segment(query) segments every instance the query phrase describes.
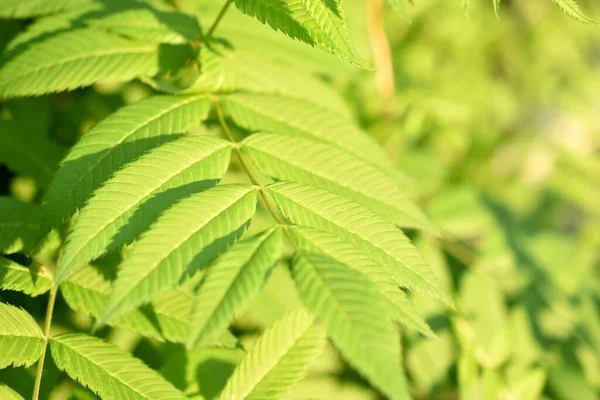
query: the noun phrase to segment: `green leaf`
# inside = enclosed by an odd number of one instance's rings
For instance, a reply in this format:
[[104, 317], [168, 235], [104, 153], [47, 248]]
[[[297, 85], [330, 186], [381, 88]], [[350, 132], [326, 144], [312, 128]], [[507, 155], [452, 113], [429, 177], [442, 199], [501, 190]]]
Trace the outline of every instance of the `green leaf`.
[[160, 144], [175, 138], [174, 134], [184, 133], [197, 126], [208, 116], [211, 100], [202, 96], [156, 96], [122, 108], [96, 125], [82, 137], [69, 153], [58, 170], [46, 196], [43, 210], [41, 236], [73, 213], [89, 198], [93, 191], [103, 183], [119, 168]]
[[180, 280], [204, 267], [236, 240], [243, 232], [254, 214], [256, 203], [256, 188], [246, 185], [222, 185], [200, 193], [193, 194], [177, 203], [171, 208], [165, 211], [152, 226], [136, 243], [132, 251], [122, 264], [118, 275], [99, 321], [101, 325], [152, 300], [162, 293], [175, 288]]
[[91, 0], [96, 2], [87, 3], [74, 9], [70, 9], [39, 18], [32, 21], [27, 25], [27, 29], [23, 30], [10, 41], [5, 48], [5, 52], [2, 56], [2, 60], [6, 61], [13, 54], [24, 50], [32, 44], [38, 42], [44, 38], [48, 38], [56, 34], [56, 32], [63, 32], [72, 29], [75, 21], [83, 15], [93, 12], [101, 12], [104, 8], [101, 3], [96, 0]]
[[236, 75], [236, 89], [253, 93], [275, 93], [290, 97], [298, 98], [315, 104], [348, 118], [350, 114], [348, 107], [341, 95], [321, 79], [312, 75], [307, 75], [306, 71], [296, 65], [288, 65], [269, 58], [265, 58], [264, 54], [249, 50], [236, 48], [234, 53], [235, 59], [233, 65]]
[[219, 258], [215, 264], [209, 267], [206, 275], [198, 289], [195, 301], [194, 311], [191, 317], [191, 326], [188, 347], [194, 347], [210, 341], [223, 332], [227, 327], [249, 303], [254, 296], [260, 291], [268, 273], [275, 263], [279, 260], [282, 244], [280, 228], [276, 227], [259, 235], [248, 238], [232, 246], [230, 250]]
[[429, 337], [436, 337], [432, 330], [418, 313], [409, 298], [393, 279], [362, 250], [341, 238], [326, 232], [304, 226], [290, 226], [287, 231], [292, 235], [299, 246], [306, 251], [321, 254], [333, 260], [357, 270], [369, 278], [376, 286], [379, 292], [383, 295], [392, 311], [392, 317], [409, 328], [420, 332]]
[[209, 46], [201, 46], [197, 63], [188, 65], [186, 73], [181, 72], [173, 77], [168, 76], [163, 78], [141, 78], [144, 82], [157, 89], [165, 92], [182, 94], [201, 93], [229, 93], [233, 91], [255, 93], [274, 93], [304, 100], [318, 105], [346, 117], [349, 117], [349, 110], [342, 97], [330, 86], [316, 76], [307, 75], [305, 71], [297, 66], [288, 65], [271, 59], [265, 58], [264, 54], [248, 49], [231, 48], [220, 42], [212, 41]]
[[0, 163], [6, 164], [8, 168], [19, 174], [31, 177], [42, 187], [46, 187], [50, 182], [57, 168], [60, 161], [64, 157], [65, 150], [49, 139], [50, 111], [50, 103], [48, 98], [30, 98], [5, 103], [0, 120]]
[[253, 131], [265, 131], [284, 135], [299, 136], [330, 144], [345, 150], [356, 156], [397, 176], [400, 174], [382, 149], [368, 135], [346, 119], [315, 104], [307, 101], [283, 95], [239, 93], [224, 97], [221, 101], [225, 109], [236, 124], [243, 128]]
[[467, 19], [467, 20], [471, 20], [470, 19], [468, 12], [469, 4], [469, 0], [461, 0], [461, 4], [462, 8], [464, 14]]
[[110, 4], [110, 12], [94, 17], [83, 19], [86, 24], [93, 27], [106, 30], [130, 38], [141, 41], [180, 44], [197, 39], [201, 36], [201, 30], [196, 19], [158, 2], [150, 3], [123, 1], [120, 3]]
[[341, 2], [335, 0], [331, 1], [321, 0], [264, 0], [260, 1], [246, 0], [235, 0], [235, 4], [240, 11], [256, 18], [263, 23], [294, 38], [338, 56], [364, 69], [372, 69], [359, 55], [353, 45], [347, 28]]
[[0, 17], [5, 18], [30, 18], [65, 10], [70, 8], [86, 6], [97, 2], [97, 0], [15, 0], [3, 0], [0, 4]]
[[220, 400], [241, 399], [253, 400], [258, 399], [278, 399], [300, 382], [311, 365], [322, 352], [326, 338], [324, 330], [315, 324], [314, 317], [301, 308], [291, 313], [287, 314], [269, 328], [254, 344], [243, 361], [236, 369], [219, 397]]
[[112, 399], [183, 400], [187, 397], [180, 392], [156, 372], [137, 359], [120, 349], [99, 339], [82, 334], [67, 334], [54, 337], [50, 341], [50, 346], [53, 359], [58, 368], [64, 371], [72, 378], [90, 389], [103, 398]]
[[585, 15], [581, 10], [575, 1], [576, 0], [551, 0], [560, 7], [563, 12], [570, 17], [580, 22], [590, 24], [595, 22]]
[[292, 275], [302, 299], [309, 309], [323, 321], [333, 342], [349, 362], [375, 386], [391, 399], [410, 399], [405, 378], [401, 366], [400, 337], [392, 322], [390, 309], [374, 284], [369, 281], [364, 275], [344, 265], [325, 257], [310, 253], [298, 252], [292, 261]]
[[35, 236], [39, 228], [40, 214], [40, 210], [38, 204], [27, 203], [21, 202], [11, 197], [4, 196], [0, 196], [0, 253], [28, 252], [32, 249]]
[[0, 369], [5, 368], [11, 365], [15, 367], [23, 366], [27, 367], [36, 362], [42, 354], [45, 342], [43, 333], [31, 315], [22, 309], [5, 303], [0, 303]]
[[387, 173], [359, 158], [334, 146], [299, 137], [262, 133], [258, 133], [250, 136], [241, 143], [241, 150], [263, 174], [275, 179], [305, 183], [328, 190], [360, 203], [386, 217], [400, 226], [421, 228], [431, 230], [435, 230], [414, 203], [407, 198], [407, 193], [399, 188], [397, 184]]
[[494, 11], [497, 18], [499, 19], [499, 14], [500, 4], [501, 0], [492, 0], [493, 4]]
[[159, 56], [157, 45], [128, 40], [95, 28], [85, 28], [59, 33], [29, 46], [25, 50], [5, 62], [0, 69], [0, 96], [9, 97], [38, 95], [74, 89], [92, 84], [99, 81], [126, 81], [142, 75], [153, 75], [158, 72]]
[[204, 136], [189, 136], [168, 143], [149, 152], [118, 171], [101, 187], [96, 191], [83, 208], [70, 233], [56, 273], [56, 282], [61, 282], [80, 267], [110, 250], [117, 249], [131, 242], [151, 224], [164, 209], [168, 208], [177, 200], [190, 194], [216, 185], [226, 172], [230, 161], [231, 144], [221, 139]]
[[305, 184], [282, 182], [269, 185], [266, 190], [271, 194], [284, 216], [293, 224], [309, 226], [332, 233], [360, 248], [389, 274], [398, 285], [419, 291], [452, 305], [452, 300], [445, 294], [433, 272], [404, 234], [392, 224], [359, 204], [329, 192]]
[[9, 387], [3, 384], [0, 384], [0, 398], [1, 398], [5, 400], [23, 400], [23, 397], [20, 395], [15, 391]]
[[28, 268], [4, 257], [0, 257], [0, 289], [7, 290], [19, 291], [31, 296], [36, 296], [44, 293], [50, 290], [52, 286], [52, 278], [46, 269], [39, 269], [34, 266]]
[[[159, 340], [167, 340], [179, 343], [185, 342], [188, 336], [190, 318], [194, 297], [192, 292], [178, 288], [178, 289], [164, 293], [149, 305], [129, 312], [110, 322], [109, 325], [140, 333], [144, 336]], [[88, 265], [73, 274], [60, 285], [62, 295], [70, 308], [81, 314], [95, 318], [99, 318], [111, 289], [111, 281], [107, 279], [99, 267]]]

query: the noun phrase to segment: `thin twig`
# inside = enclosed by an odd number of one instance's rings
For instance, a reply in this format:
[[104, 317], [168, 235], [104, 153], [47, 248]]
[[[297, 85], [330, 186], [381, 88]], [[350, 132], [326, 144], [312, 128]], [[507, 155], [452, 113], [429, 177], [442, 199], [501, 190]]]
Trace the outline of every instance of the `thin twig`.
[[53, 311], [58, 289], [58, 285], [54, 285], [51, 290], [49, 296], [45, 318], [44, 333], [45, 342], [41, 356], [38, 362], [32, 398], [32, 400], [38, 400], [41, 384], [42, 375], [44, 366], [45, 356], [47, 349], [48, 342], [50, 337], [50, 331], [53, 314]]
[[205, 39], [208, 40], [212, 35], [216, 29], [221, 20], [227, 11], [233, 0], [227, 0], [213, 23], [209, 29], [209, 30], [205, 36]]
[[228, 139], [231, 143], [242, 168], [252, 183], [259, 188], [259, 194], [267, 210], [276, 222], [278, 224], [282, 226], [284, 233], [292, 245], [298, 250], [298, 245], [287, 229], [287, 224], [283, 221], [278, 212], [274, 209], [265, 192], [264, 187], [260, 184], [251, 171], [240, 150], [239, 145], [235, 140], [224, 118], [223, 113], [218, 100], [214, 100], [215, 110], [220, 124]]
[[383, 21], [383, 0], [368, 0], [369, 16], [369, 37], [373, 53], [376, 72], [375, 77], [381, 103], [381, 107], [382, 113], [390, 116], [393, 114], [395, 101], [395, 85], [390, 47], [385, 32]]

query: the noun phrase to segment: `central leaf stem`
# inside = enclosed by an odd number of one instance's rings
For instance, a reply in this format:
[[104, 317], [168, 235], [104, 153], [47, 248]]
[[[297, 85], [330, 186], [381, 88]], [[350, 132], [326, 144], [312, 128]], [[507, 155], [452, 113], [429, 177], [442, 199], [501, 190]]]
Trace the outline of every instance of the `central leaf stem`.
[[209, 40], [216, 29], [218, 25], [230, 6], [233, 1], [234, 0], [227, 0], [223, 7], [222, 8], [219, 13], [209, 30], [205, 36], [205, 40]]
[[222, 110], [218, 101], [214, 99], [215, 110], [220, 124], [228, 139], [233, 145], [234, 150], [242, 168], [252, 183], [259, 188], [259, 194], [267, 210], [276, 222], [283, 227], [283, 230], [289, 242], [298, 250], [298, 246], [296, 242], [289, 232], [287, 231], [286, 224], [278, 213], [271, 204], [265, 192], [264, 188], [258, 181], [253, 174], [240, 150], [239, 145], [235, 140], [224, 118]]
[[38, 400], [39, 396], [42, 375], [44, 366], [45, 356], [47, 349], [48, 342], [50, 337], [50, 331], [53, 314], [53, 311], [58, 289], [58, 285], [53, 285], [49, 295], [45, 319], [44, 330], [44, 335], [45, 341], [42, 353], [40, 358], [38, 361], [37, 370], [34, 385], [33, 391], [32, 400]]

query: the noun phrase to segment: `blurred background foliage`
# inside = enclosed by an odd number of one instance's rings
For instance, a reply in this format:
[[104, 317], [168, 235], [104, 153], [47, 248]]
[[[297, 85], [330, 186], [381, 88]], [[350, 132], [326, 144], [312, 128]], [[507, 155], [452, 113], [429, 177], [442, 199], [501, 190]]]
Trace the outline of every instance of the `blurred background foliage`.
[[[471, 0], [464, 11], [460, 0], [419, 0], [413, 5], [405, 4], [408, 22], [386, 5], [382, 16], [392, 53], [395, 93], [384, 111], [373, 73], [360, 71], [339, 60], [280, 35], [232, 10], [221, 23], [218, 34], [228, 39], [240, 55], [247, 85], [272, 85], [274, 91], [290, 92], [318, 103], [337, 104], [336, 111], [352, 119], [382, 144], [406, 176], [407, 186], [441, 232], [438, 237], [409, 232], [458, 306], [456, 312], [419, 295], [412, 295], [419, 311], [426, 316], [438, 338], [427, 338], [406, 330], [403, 336], [404, 361], [415, 399], [534, 399], [593, 400], [600, 396], [600, 36], [597, 25], [584, 25], [566, 17], [554, 4], [545, 0], [503, 0], [497, 19], [490, 1]], [[65, 152], [88, 128], [122, 106], [149, 96], [153, 91], [139, 82], [123, 84], [102, 84], [68, 93], [5, 102], [0, 105], [0, 194], [37, 204]], [[204, 349], [186, 355], [178, 346], [139, 337], [124, 330], [106, 328], [99, 333], [132, 352], [179, 386], [210, 399], [241, 357], [237, 349]], [[378, 399], [378, 394], [342, 362], [332, 347], [288, 399]], [[246, 343], [285, 311], [300, 304], [284, 265], [275, 270], [262, 294], [236, 325], [235, 333]], [[344, 2], [356, 45], [367, 59], [371, 53], [366, 0], [349, 0]], [[93, 398], [90, 392], [75, 387], [50, 365], [42, 385], [45, 398]], [[221, 4], [213, 1], [175, 0], [179, 8], [197, 14], [204, 27], [212, 21]], [[74, 313], [59, 298], [56, 329], [88, 330], [92, 321]], [[42, 320], [45, 300], [7, 292], [0, 296], [26, 308]], [[0, 20], [0, 46], [4, 46], [32, 21]], [[0, 377], [28, 395], [33, 379], [8, 368]], [[600, 19], [600, 2], [579, 0], [580, 7], [592, 18]], [[298, 71], [312, 72], [315, 87], [288, 79]], [[270, 81], [256, 81], [255, 70], [271, 75]], [[212, 370], [215, 379], [203, 382], [201, 371]], [[34, 139], [26, 142], [16, 136], [25, 130]], [[269, 45], [255, 49], [256, 38]], [[252, 58], [257, 49], [263, 57]]]

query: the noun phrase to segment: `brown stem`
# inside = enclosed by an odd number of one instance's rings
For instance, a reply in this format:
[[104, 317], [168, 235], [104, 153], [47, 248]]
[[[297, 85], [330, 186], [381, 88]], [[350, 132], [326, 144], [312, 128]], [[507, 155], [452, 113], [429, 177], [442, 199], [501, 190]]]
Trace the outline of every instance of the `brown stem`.
[[385, 32], [383, 21], [383, 0], [368, 0], [369, 16], [369, 36], [374, 57], [375, 67], [377, 71], [375, 75], [376, 83], [380, 97], [382, 114], [392, 116], [394, 112], [395, 98], [395, 85], [390, 47]]

